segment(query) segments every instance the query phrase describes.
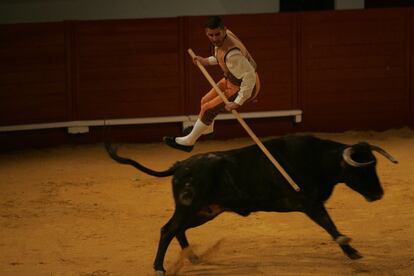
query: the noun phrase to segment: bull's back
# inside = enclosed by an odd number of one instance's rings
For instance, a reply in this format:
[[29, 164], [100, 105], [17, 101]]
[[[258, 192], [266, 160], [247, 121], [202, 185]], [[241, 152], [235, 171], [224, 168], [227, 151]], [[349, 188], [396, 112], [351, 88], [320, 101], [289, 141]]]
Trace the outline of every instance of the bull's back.
[[[302, 200], [309, 200], [316, 199], [321, 188], [320, 170], [322, 157], [324, 151], [337, 147], [337, 144], [327, 144], [325, 141], [312, 136], [302, 135], [298, 136], [286, 136], [270, 140], [264, 143], [265, 146], [294, 181], [303, 189], [301, 193], [296, 192], [290, 185], [282, 174], [265, 155], [256, 144], [244, 148], [226, 152], [224, 155], [228, 165], [224, 166], [226, 173], [232, 177], [232, 182], [230, 186], [227, 180], [222, 183], [224, 190], [233, 194], [239, 194], [244, 204], [249, 204], [263, 210], [275, 210], [284, 211], [301, 209]], [[228, 187], [233, 186], [233, 190]]]

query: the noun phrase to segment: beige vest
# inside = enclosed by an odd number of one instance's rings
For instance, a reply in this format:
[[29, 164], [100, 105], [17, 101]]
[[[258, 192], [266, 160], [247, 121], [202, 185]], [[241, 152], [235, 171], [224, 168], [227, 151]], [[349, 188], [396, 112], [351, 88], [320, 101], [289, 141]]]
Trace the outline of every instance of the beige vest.
[[244, 57], [248, 58], [247, 59], [253, 67], [255, 69], [258, 67], [254, 60], [241, 41], [237, 37], [237, 36], [227, 29], [227, 34], [224, 40], [223, 45], [217, 48], [215, 52], [215, 56], [220, 66], [224, 73], [225, 78], [226, 78], [232, 83], [236, 85], [240, 86], [242, 80], [237, 78], [233, 75], [231, 73], [227, 67], [225, 60], [227, 55], [231, 50], [235, 49], [239, 49]]

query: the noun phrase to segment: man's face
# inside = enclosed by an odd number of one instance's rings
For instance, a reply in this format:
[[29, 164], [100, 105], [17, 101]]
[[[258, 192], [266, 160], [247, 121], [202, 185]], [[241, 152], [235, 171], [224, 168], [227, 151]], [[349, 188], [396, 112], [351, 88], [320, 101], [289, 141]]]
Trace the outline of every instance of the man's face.
[[206, 28], [206, 34], [211, 43], [215, 46], [220, 47], [223, 43], [224, 39], [226, 35], [226, 28], [220, 28], [212, 29]]

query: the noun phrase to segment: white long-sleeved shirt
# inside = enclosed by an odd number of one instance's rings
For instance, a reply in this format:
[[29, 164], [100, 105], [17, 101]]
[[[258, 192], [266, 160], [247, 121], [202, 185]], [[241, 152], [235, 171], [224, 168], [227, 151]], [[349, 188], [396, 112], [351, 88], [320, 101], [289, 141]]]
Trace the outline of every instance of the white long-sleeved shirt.
[[[241, 105], [248, 99], [249, 99], [255, 86], [256, 82], [256, 75], [255, 70], [248, 60], [242, 55], [241, 51], [237, 49], [232, 49], [234, 50], [229, 51], [226, 57], [226, 66], [235, 77], [242, 80], [238, 94], [234, 102]], [[214, 65], [218, 64], [217, 60], [214, 56], [210, 56], [208, 59], [210, 65]]]

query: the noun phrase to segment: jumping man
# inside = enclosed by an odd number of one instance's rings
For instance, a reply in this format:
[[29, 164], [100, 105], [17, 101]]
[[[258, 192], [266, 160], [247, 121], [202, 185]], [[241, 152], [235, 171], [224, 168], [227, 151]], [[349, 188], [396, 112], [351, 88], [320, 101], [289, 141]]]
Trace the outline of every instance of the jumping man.
[[214, 120], [217, 115], [225, 110], [230, 111], [237, 109], [244, 104], [254, 99], [258, 94], [260, 87], [259, 77], [256, 71], [256, 64], [252, 57], [244, 45], [223, 23], [220, 17], [216, 16], [211, 16], [208, 20], [205, 26], [205, 32], [214, 49], [213, 55], [206, 58], [199, 56], [194, 57], [194, 63], [199, 62], [204, 66], [211, 65], [219, 65], [224, 73], [224, 77], [217, 83], [218, 86], [229, 100], [229, 104], [226, 105], [217, 93], [213, 87], [201, 100], [201, 108], [198, 119], [195, 124], [192, 130], [188, 135], [181, 137], [175, 137], [167, 136], [163, 138], [165, 143], [169, 146], [183, 151], [190, 152], [198, 139], [202, 135], [211, 134], [214, 130]]

